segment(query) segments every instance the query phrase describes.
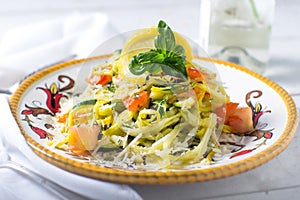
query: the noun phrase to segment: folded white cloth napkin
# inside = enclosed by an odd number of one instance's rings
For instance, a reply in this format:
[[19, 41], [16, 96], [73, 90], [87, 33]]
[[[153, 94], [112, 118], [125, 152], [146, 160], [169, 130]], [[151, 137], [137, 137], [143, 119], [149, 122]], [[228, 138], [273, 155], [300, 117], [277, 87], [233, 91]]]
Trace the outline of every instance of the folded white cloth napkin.
[[[0, 83], [1, 87], [10, 85], [29, 73], [41, 67], [64, 59], [76, 54], [78, 59], [88, 56], [99, 44], [118, 33], [110, 23], [108, 19], [105, 15], [97, 13], [87, 14], [84, 15], [76, 13], [69, 16], [22, 26], [7, 32], [0, 41]], [[10, 111], [6, 95], [0, 94], [0, 147], [0, 162], [6, 159], [7, 152], [14, 161], [23, 165], [31, 169], [66, 188], [93, 199], [142, 199], [133, 189], [126, 185], [110, 183], [81, 176], [65, 171], [46, 162], [36, 155], [27, 144], [16, 123]], [[32, 181], [9, 169], [0, 169], [0, 189], [1, 199], [55, 199], [57, 198]]]

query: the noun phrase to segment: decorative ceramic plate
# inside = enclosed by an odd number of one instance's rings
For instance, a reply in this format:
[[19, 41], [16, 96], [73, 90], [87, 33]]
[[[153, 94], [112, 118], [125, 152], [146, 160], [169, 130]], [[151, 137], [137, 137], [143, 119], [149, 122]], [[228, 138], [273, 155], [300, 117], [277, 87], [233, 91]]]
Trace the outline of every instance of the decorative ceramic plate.
[[[61, 168], [74, 173], [94, 178], [113, 182], [143, 184], [170, 184], [206, 181], [231, 176], [254, 168], [268, 161], [276, 156], [286, 148], [294, 136], [298, 124], [297, 111], [294, 103], [292, 99], [285, 90], [272, 81], [253, 72], [231, 63], [214, 60], [215, 65], [231, 99], [231, 101], [238, 102], [242, 105], [251, 107], [253, 114], [253, 123], [255, 127], [255, 131], [239, 135], [233, 135], [230, 137], [224, 137], [220, 139], [221, 145], [231, 145], [231, 151], [216, 159], [214, 163], [195, 169], [190, 170], [162, 171], [141, 171], [129, 169], [123, 169], [109, 168], [92, 164], [85, 160], [75, 156], [66, 151], [52, 148], [47, 143], [51, 138], [51, 130], [52, 126], [49, 119], [55, 115], [60, 111], [60, 106], [59, 102], [61, 98], [74, 89], [76, 82], [80, 82], [77, 76], [79, 69], [82, 64], [92, 66], [100, 62], [105, 62], [107, 55], [83, 60], [78, 60], [59, 64], [36, 73], [26, 79], [20, 86], [10, 99], [10, 104], [15, 118], [22, 132], [28, 143], [35, 153], [43, 159]], [[84, 74], [80, 76], [84, 79]]]

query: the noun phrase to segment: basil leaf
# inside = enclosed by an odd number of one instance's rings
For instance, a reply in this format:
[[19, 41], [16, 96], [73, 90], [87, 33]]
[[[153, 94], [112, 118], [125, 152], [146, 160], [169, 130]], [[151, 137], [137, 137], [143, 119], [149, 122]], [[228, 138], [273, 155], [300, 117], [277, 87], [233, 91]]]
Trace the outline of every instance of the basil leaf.
[[157, 54], [158, 53], [154, 50], [150, 50], [150, 51], [143, 53], [139, 53], [139, 54], [132, 57], [129, 65], [129, 69], [132, 74], [139, 75], [143, 74], [149, 67], [147, 67], [147, 64], [151, 63], [151, 61]]
[[175, 37], [172, 31], [168, 25], [163, 21], [161, 21], [163, 20], [159, 21], [158, 28], [159, 35], [155, 37], [155, 48], [167, 51], [172, 51], [175, 47], [176, 43], [175, 42]]
[[[164, 63], [166, 66], [165, 65], [162, 69], [164, 73], [170, 75], [187, 79], [187, 71], [185, 66], [186, 62], [185, 59], [182, 58], [182, 56], [178, 56], [177, 54], [172, 53], [172, 56], [165, 58]], [[169, 67], [166, 67], [167, 66]]]
[[185, 51], [183, 47], [180, 45], [176, 45], [176, 46], [173, 52], [178, 55], [180, 56], [184, 56]]
[[155, 50], [151, 50], [149, 51], [144, 53], [140, 53], [137, 55], [132, 57], [129, 67], [130, 72], [136, 75], [140, 75], [147, 71], [153, 74], [155, 74], [159, 72], [161, 68], [160, 68], [159, 64], [163, 62], [164, 56], [156, 51]]
[[132, 73], [136, 75], [140, 75], [147, 71], [150, 73], [155, 74], [160, 73], [161, 71], [165, 74], [182, 78], [187, 80], [186, 60], [184, 55], [185, 49], [180, 45], [176, 45], [175, 37], [173, 32], [169, 26], [165, 22], [161, 20], [158, 24], [158, 32], [159, 34], [155, 37], [154, 42], [155, 49], [153, 49], [147, 52], [141, 53], [132, 57], [129, 65], [129, 69]]

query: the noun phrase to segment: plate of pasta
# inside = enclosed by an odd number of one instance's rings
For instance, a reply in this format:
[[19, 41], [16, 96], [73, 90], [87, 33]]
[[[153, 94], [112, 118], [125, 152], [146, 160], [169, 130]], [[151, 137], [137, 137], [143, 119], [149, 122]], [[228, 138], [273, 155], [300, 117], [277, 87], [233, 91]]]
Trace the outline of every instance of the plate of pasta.
[[164, 22], [160, 21], [157, 27], [139, 30], [129, 37], [122, 49], [103, 55], [61, 63], [36, 73], [24, 80], [10, 99], [11, 109], [23, 135], [34, 152], [43, 159], [67, 171], [102, 180], [124, 183], [153, 184], [172, 184], [205, 181], [231, 176], [248, 170], [263, 164], [276, 156], [286, 148], [294, 136], [298, 124], [297, 112], [294, 102], [287, 92], [271, 80], [235, 64], [194, 55], [189, 43], [179, 34], [175, 32]]

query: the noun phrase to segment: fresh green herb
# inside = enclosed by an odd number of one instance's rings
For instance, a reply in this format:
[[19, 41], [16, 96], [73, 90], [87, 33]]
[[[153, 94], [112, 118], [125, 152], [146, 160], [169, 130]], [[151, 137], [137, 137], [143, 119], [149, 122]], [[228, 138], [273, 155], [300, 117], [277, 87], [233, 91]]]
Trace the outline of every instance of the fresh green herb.
[[140, 75], [147, 71], [151, 74], [157, 74], [163, 72], [163, 74], [168, 75], [175, 76], [181, 78], [187, 79], [186, 60], [184, 54], [184, 48], [180, 45], [176, 44], [175, 38], [174, 34], [169, 26], [165, 22], [161, 20], [158, 24], [158, 30], [159, 34], [155, 37], [154, 42], [155, 49], [152, 49], [149, 51], [133, 56], [129, 65], [129, 69], [132, 73], [136, 75]]
[[113, 83], [112, 81], [111, 83], [107, 84], [106, 85], [107, 89], [111, 92], [115, 92], [116, 89], [114, 84]]
[[161, 100], [157, 100], [153, 102], [154, 104], [154, 109], [155, 107], [162, 118], [165, 117], [167, 108], [167, 100], [165, 99]]
[[164, 117], [166, 114], [167, 105], [167, 101], [165, 99], [163, 100], [160, 102], [159, 101], [158, 108], [159, 109], [157, 109], [161, 117]]

